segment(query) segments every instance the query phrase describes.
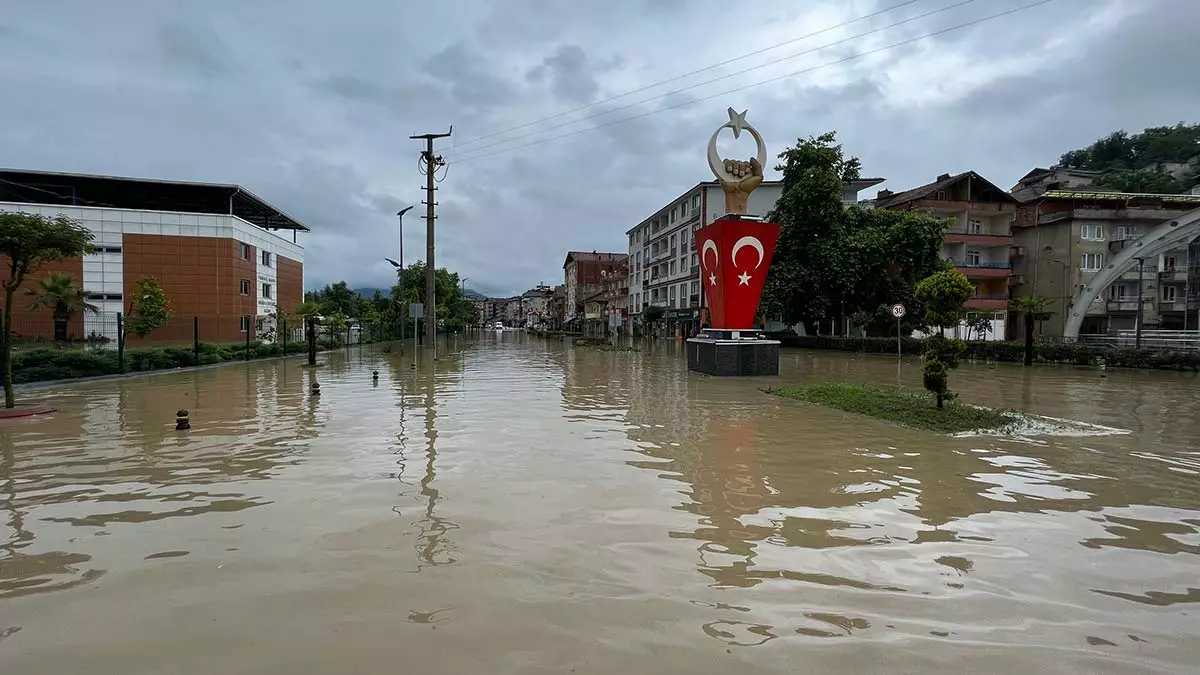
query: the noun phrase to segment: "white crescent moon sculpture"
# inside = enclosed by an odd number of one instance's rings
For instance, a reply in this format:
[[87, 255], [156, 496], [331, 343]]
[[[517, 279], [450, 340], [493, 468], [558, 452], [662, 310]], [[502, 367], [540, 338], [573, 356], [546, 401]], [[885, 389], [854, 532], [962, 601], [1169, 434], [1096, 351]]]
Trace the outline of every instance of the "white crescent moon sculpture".
[[744, 236], [737, 241], [733, 247], [731, 253], [731, 260], [736, 268], [736, 257], [739, 250], [744, 247], [753, 247], [759, 255], [754, 270], [761, 266], [764, 258], [764, 249], [762, 243], [757, 237], [751, 236]]
[[702, 261], [706, 261], [706, 254], [711, 249], [714, 254], [714, 258], [715, 262], [714, 267], [719, 264], [719, 252], [713, 239], [709, 239], [704, 242], [701, 255]]
[[765, 143], [759, 132], [744, 120], [747, 110], [738, 114], [731, 107], [728, 111], [731, 120], [719, 127], [712, 135], [709, 142], [707, 153], [710, 168], [718, 180], [735, 183], [741, 179], [725, 171], [724, 166], [724, 160], [719, 156], [716, 146], [718, 136], [723, 128], [732, 128], [736, 139], [743, 129], [749, 131], [756, 143], [756, 156], [759, 165], [765, 167], [766, 161], [766, 150]]

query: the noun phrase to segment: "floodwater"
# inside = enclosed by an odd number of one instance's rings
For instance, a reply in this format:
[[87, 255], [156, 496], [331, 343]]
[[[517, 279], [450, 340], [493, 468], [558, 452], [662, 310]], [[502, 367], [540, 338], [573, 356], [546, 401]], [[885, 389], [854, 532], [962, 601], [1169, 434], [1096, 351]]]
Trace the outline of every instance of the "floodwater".
[[[951, 378], [966, 399], [1127, 431], [1017, 439], [937, 437], [764, 394], [759, 387], [820, 379], [919, 383], [916, 364], [882, 357], [785, 351], [781, 378], [733, 380], [688, 375], [677, 344], [663, 341], [639, 353], [599, 352], [504, 332], [446, 348], [437, 363], [370, 347], [324, 356], [326, 366], [311, 372], [292, 359], [26, 391], [60, 408], [55, 416], [0, 427], [0, 671], [6, 674], [295, 673], [1144, 673], [1195, 672], [1200, 657], [1200, 379], [1189, 374], [966, 365]], [[193, 429], [175, 432], [174, 410], [191, 409]], [[320, 399], [307, 396], [313, 377], [321, 383]]]

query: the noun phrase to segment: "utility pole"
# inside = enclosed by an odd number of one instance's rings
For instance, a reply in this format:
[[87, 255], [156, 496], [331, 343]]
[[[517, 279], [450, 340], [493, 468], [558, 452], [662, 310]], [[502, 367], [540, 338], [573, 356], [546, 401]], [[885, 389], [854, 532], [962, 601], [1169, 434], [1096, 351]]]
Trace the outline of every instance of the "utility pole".
[[436, 290], [435, 241], [435, 193], [437, 189], [435, 185], [435, 174], [438, 168], [445, 166], [445, 160], [440, 156], [434, 154], [434, 139], [449, 137], [452, 133], [452, 125], [449, 132], [442, 134], [429, 134], [413, 135], [409, 138], [424, 140], [426, 144], [419, 161], [419, 166], [426, 177], [426, 198], [424, 202], [426, 206], [427, 242], [426, 267], [426, 290], [424, 308], [426, 346], [430, 349], [436, 351]]

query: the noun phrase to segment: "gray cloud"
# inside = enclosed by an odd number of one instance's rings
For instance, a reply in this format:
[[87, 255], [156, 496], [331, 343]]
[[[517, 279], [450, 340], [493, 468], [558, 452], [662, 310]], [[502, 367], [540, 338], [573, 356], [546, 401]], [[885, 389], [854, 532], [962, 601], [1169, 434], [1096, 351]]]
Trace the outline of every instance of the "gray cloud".
[[[707, 175], [703, 144], [728, 107], [746, 108], [774, 154], [797, 138], [833, 129], [868, 174], [886, 176], [892, 190], [916, 186], [943, 172], [974, 169], [1001, 185], [1119, 127], [1131, 130], [1185, 119], [1200, 108], [1189, 47], [1200, 19], [1200, 3], [1171, 0], [1065, 0], [875, 55], [826, 66], [830, 62], [1022, 4], [1022, 0], [990, 0], [623, 110], [620, 106], [840, 39], [937, 6], [922, 3], [667, 85], [474, 143], [485, 135], [606, 98], [862, 15], [892, 2], [848, 3], [826, 0], [800, 4], [749, 0], [714, 32], [726, 3], [710, 0], [635, 3], [543, 0], [469, 1], [424, 7], [364, 0], [354, 13], [316, 0], [295, 0], [284, 14], [269, 0], [244, 0], [214, 15], [204, 3], [63, 2], [19, 4], [0, 24], [0, 89], [11, 94], [0, 108], [0, 151], [7, 166], [241, 183], [310, 225], [306, 272], [309, 287], [344, 278], [353, 285], [389, 285], [397, 242], [396, 209], [422, 199], [413, 133], [456, 129], [438, 148], [452, 159], [448, 178], [439, 185], [438, 263], [460, 272], [477, 288], [504, 294], [559, 279], [566, 249], [626, 249], [624, 231]], [[424, 257], [424, 229], [417, 208], [404, 222], [407, 260]], [[713, 98], [716, 93], [810, 67], [812, 72]], [[545, 133], [541, 129], [602, 111], [609, 113]], [[576, 130], [591, 131], [527, 147], [531, 141]], [[650, 111], [643, 119], [595, 128]], [[504, 139], [531, 132], [534, 137], [503, 144]]]

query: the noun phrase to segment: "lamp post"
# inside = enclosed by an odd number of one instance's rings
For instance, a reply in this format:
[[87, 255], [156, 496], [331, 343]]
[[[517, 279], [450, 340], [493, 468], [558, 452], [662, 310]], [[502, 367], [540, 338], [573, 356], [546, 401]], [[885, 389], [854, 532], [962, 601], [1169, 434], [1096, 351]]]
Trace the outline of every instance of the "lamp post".
[[413, 204], [396, 212], [399, 220], [399, 260], [396, 266], [402, 270], [404, 262], [403, 249], [403, 218], [404, 214], [413, 208]]

